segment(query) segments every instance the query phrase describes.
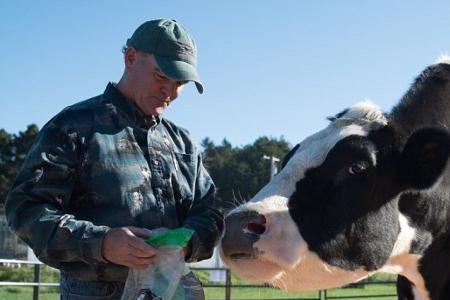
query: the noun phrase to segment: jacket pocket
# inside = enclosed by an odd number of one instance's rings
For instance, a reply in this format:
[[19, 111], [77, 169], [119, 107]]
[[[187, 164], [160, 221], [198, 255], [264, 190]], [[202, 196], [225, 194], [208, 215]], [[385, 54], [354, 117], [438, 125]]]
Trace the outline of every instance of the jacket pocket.
[[175, 168], [177, 171], [177, 175], [182, 192], [185, 191], [184, 197], [192, 197], [197, 173], [197, 156], [193, 154], [189, 154], [181, 153], [174, 152], [174, 160]]
[[195, 184], [197, 172], [197, 157], [192, 154], [179, 153], [173, 152], [174, 157], [174, 161], [176, 172], [176, 176], [171, 178], [174, 197], [178, 219], [180, 223], [183, 223], [188, 214], [193, 202], [194, 197], [195, 193]]

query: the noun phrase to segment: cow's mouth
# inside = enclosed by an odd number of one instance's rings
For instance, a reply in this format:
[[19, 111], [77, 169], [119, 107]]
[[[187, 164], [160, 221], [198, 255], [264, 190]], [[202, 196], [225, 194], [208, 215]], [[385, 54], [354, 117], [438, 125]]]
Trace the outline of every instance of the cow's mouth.
[[256, 259], [257, 257], [257, 255], [252, 253], [235, 253], [230, 255], [229, 254], [229, 258], [233, 260], [245, 260]]
[[228, 254], [228, 258], [229, 258], [234, 261], [245, 260], [255, 260], [260, 259], [262, 254], [264, 254], [264, 252], [257, 248], [253, 248], [249, 251], [237, 251], [233, 253]]

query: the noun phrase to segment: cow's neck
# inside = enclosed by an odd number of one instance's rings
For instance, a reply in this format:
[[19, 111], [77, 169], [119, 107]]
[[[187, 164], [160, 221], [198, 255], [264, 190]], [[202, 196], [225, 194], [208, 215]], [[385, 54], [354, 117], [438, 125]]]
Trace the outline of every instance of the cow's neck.
[[401, 213], [399, 217], [400, 232], [389, 259], [388, 262], [378, 271], [387, 273], [404, 275], [413, 285], [412, 292], [414, 295], [414, 300], [430, 300], [429, 294], [425, 284], [425, 280], [419, 270], [419, 262], [422, 256], [419, 254], [411, 253], [417, 232], [416, 228], [414, 228], [409, 220], [409, 218]]
[[[450, 217], [450, 206], [448, 186], [450, 185], [450, 176], [449, 167], [439, 182], [433, 187], [426, 191], [408, 192], [404, 193], [400, 196], [399, 207], [402, 216], [407, 219], [407, 226], [402, 225], [402, 232], [405, 227], [415, 232], [411, 240], [411, 232], [404, 240], [410, 239], [411, 241], [409, 248], [405, 247], [392, 256], [388, 264], [414, 284], [413, 291], [420, 296], [415, 296], [415, 299], [431, 299], [430, 294], [435, 299], [445, 299], [440, 295], [442, 287], [447, 284], [450, 272], [445, 269], [436, 274], [436, 265], [444, 264], [447, 265], [450, 258], [446, 244], [449, 237], [448, 229], [450, 226], [449, 215]], [[436, 261], [439, 254], [440, 261]]]
[[415, 240], [411, 250], [413, 253], [422, 254], [432, 241], [443, 234], [447, 234], [450, 223], [450, 192], [447, 187], [450, 186], [450, 165], [449, 165], [437, 184], [428, 190], [422, 191], [417, 191], [405, 192], [400, 196], [399, 207], [401, 214], [405, 216], [413, 228], [417, 231], [417, 235], [422, 238], [418, 240]]

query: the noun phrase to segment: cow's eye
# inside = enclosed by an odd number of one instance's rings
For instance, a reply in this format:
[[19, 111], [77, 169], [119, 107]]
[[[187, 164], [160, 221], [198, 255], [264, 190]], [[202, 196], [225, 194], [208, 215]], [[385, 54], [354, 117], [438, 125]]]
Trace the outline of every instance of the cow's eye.
[[362, 162], [358, 162], [350, 165], [347, 170], [349, 174], [353, 175], [357, 175], [363, 173], [366, 169], [367, 168], [366, 164]]

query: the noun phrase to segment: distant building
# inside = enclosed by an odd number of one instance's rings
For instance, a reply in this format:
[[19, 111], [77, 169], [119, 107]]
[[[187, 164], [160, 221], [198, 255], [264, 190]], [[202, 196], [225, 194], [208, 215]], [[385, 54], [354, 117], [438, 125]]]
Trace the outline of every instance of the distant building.
[[[214, 250], [213, 256], [209, 259], [194, 263], [189, 263], [190, 267], [201, 268], [223, 268], [225, 267], [220, 257], [218, 248], [216, 247]], [[212, 282], [221, 283], [225, 283], [226, 279], [226, 272], [223, 270], [210, 270], [209, 273], [209, 281]]]

